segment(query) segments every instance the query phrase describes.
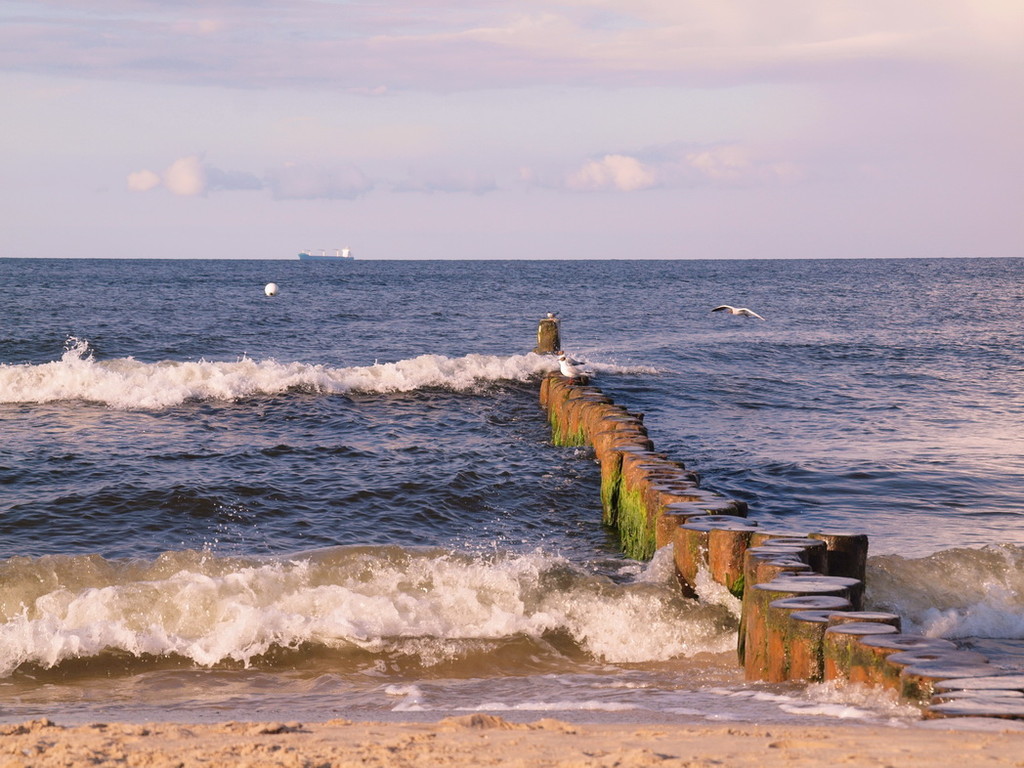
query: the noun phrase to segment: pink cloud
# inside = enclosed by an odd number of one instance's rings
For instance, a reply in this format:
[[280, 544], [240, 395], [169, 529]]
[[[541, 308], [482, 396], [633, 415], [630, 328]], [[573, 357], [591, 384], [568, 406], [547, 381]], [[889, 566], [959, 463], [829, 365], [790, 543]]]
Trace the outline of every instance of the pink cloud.
[[565, 183], [567, 188], [574, 191], [598, 191], [613, 190], [629, 192], [652, 188], [658, 184], [657, 172], [633, 157], [619, 154], [609, 154], [598, 160], [589, 160], [581, 167], [567, 176]]
[[782, 157], [769, 155], [742, 144], [728, 143], [706, 146], [676, 145], [649, 149], [637, 154], [607, 154], [598, 159], [590, 159], [564, 175], [560, 184], [541, 181], [547, 176], [529, 168], [520, 169], [520, 181], [541, 186], [562, 186], [570, 191], [583, 192], [607, 191], [632, 192], [656, 188], [679, 188], [705, 185], [728, 186], [767, 186], [796, 183], [803, 180], [807, 174], [799, 162]]
[[927, 64], [975, 66], [1024, 60], [1024, 10], [1018, 2], [978, 0], [972, 3], [929, 0], [838, 2], [834, 0], [719, 0], [715, 2], [632, 0], [533, 0], [512, 6], [451, 0], [391, 3], [385, 12], [375, 4], [269, 2], [254, 4], [222, 0], [205, 3], [149, 4], [119, 0], [74, 3], [38, 0], [0, 26], [0, 68], [110, 78], [201, 84], [328, 87], [356, 90], [427, 88], [442, 90], [551, 84], [692, 85], [779, 80], [821, 80], [888, 67], [913, 67]]
[[127, 178], [127, 182], [128, 188], [134, 191], [144, 192], [155, 188], [161, 184], [161, 179], [159, 175], [149, 169], [136, 172], [130, 173]]
[[244, 171], [226, 171], [206, 163], [200, 155], [188, 155], [175, 160], [160, 175], [148, 169], [129, 173], [127, 177], [127, 186], [131, 191], [145, 192], [161, 187], [175, 195], [188, 197], [205, 196], [210, 190], [250, 190], [263, 188], [264, 183], [252, 174]]

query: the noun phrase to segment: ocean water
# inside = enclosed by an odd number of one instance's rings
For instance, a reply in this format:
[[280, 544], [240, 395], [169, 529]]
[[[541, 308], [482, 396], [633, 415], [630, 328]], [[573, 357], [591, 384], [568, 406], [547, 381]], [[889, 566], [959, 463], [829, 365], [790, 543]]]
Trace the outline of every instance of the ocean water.
[[[695, 602], [677, 594], [668, 552], [644, 563], [626, 559], [601, 523], [597, 468], [587, 450], [553, 447], [537, 398], [538, 381], [555, 361], [532, 353], [539, 318], [558, 311], [564, 347], [594, 370], [594, 382], [621, 404], [644, 414], [656, 447], [700, 473], [704, 486], [746, 501], [761, 526], [866, 532], [870, 537], [868, 604], [901, 613], [907, 629], [957, 639], [1011, 665], [1024, 657], [1024, 372], [1024, 260], [377, 262], [70, 260], [0, 260], [0, 722], [46, 715], [59, 720], [436, 719], [455, 712], [489, 711], [520, 719], [820, 722], [839, 717], [907, 725], [917, 711], [871, 692], [815, 686], [746, 685], [734, 663], [737, 602], [709, 584]], [[752, 307], [765, 321], [709, 312], [721, 303]]]

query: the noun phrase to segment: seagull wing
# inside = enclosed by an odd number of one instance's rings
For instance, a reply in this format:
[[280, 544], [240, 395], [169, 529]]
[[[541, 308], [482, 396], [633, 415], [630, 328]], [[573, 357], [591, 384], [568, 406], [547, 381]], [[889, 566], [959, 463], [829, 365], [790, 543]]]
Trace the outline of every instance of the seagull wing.
[[576, 378], [584, 373], [575, 365], [567, 361], [563, 360], [560, 363], [560, 370], [562, 375], [571, 378]]
[[712, 312], [723, 311], [723, 310], [731, 312], [733, 311], [733, 307], [726, 305], [721, 305], [711, 310]]
[[745, 315], [763, 320], [766, 320], [762, 316], [757, 313], [753, 311], [748, 309], [742, 310]]

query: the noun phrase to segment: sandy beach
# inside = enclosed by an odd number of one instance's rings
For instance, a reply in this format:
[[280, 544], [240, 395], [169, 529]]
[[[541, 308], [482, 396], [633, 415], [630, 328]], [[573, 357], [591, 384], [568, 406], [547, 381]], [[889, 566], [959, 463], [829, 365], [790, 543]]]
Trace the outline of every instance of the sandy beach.
[[337, 720], [313, 723], [129, 724], [101, 723], [68, 728], [44, 719], [0, 727], [0, 766], [36, 766], [119, 765], [151, 768], [223, 765], [255, 768], [259, 766], [565, 766], [602, 768], [657, 765], [672, 768], [687, 766], [815, 766], [835, 764], [862, 766], [958, 766], [969, 760], [973, 766], [1024, 766], [1024, 728], [1012, 721], [975, 720], [963, 731], [937, 721], [910, 728], [862, 727], [852, 723], [806, 727], [745, 725], [579, 725], [551, 719], [516, 724], [492, 715], [473, 714], [431, 723], [384, 723]]

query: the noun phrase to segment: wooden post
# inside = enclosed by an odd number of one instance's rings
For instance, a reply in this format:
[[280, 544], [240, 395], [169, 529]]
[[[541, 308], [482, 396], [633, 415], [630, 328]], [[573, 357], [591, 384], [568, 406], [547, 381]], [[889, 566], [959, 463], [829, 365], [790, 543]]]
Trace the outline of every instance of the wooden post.
[[924, 714], [925, 718], [950, 717], [963, 717], [968, 716], [1024, 720], [1024, 698], [1014, 696], [1020, 691], [1013, 691], [1004, 696], [994, 692], [967, 698], [934, 700], [931, 706], [927, 707]]
[[[708, 569], [713, 580], [724, 586], [737, 598], [742, 598], [744, 586], [744, 556], [752, 533], [755, 529], [756, 523], [739, 518], [743, 523], [715, 526], [708, 531], [707, 545], [708, 549]], [[692, 522], [699, 524], [699, 518]]]
[[788, 680], [820, 680], [822, 667], [822, 641], [828, 617], [847, 611], [852, 607], [848, 599], [836, 596], [806, 595], [775, 600], [769, 604], [765, 622], [767, 633], [768, 674], [767, 679], [771, 682], [780, 682]]
[[991, 676], [947, 679], [935, 683], [932, 704], [925, 710], [925, 717], [985, 716], [990, 717], [1024, 719], [1024, 674], [1002, 671]]
[[737, 638], [737, 653], [739, 664], [745, 666], [747, 631], [746, 633], [747, 615], [752, 599], [751, 591], [754, 585], [770, 582], [781, 574], [791, 574], [810, 571], [810, 566], [799, 560], [790, 551], [779, 551], [763, 545], [758, 547], [749, 547], [744, 551], [743, 590], [741, 601], [741, 612]]
[[[947, 652], [937, 659], [925, 660], [902, 668], [900, 692], [904, 697], [926, 702], [933, 694], [935, 685], [941, 681], [957, 678], [984, 677], [993, 675], [993, 667], [985, 657], [974, 652], [957, 650]], [[892, 661], [897, 654], [888, 657]]]
[[779, 550], [772, 547], [763, 546], [749, 546], [744, 554], [744, 584], [745, 590], [756, 584], [771, 582], [778, 575], [784, 573], [810, 572], [810, 566], [788, 550]]
[[561, 348], [559, 328], [559, 319], [549, 312], [548, 316], [540, 320], [537, 332], [537, 345], [533, 351], [537, 354], [556, 354]]
[[840, 576], [864, 580], [865, 576], [868, 547], [868, 537], [863, 534], [814, 532], [809, 534], [809, 538], [823, 540], [826, 545], [826, 571], [828, 575]]
[[[617, 431], [607, 442], [607, 449], [602, 449], [599, 455], [601, 470], [601, 498], [603, 514], [603, 521], [606, 525], [614, 527], [618, 525], [618, 520], [622, 487], [622, 470], [624, 457], [628, 454], [638, 452], [647, 452], [653, 448], [653, 444], [644, 434], [630, 430]], [[603, 438], [599, 438], [603, 447], [606, 443]]]
[[900, 615], [886, 612], [860, 611], [851, 611], [834, 614], [829, 621], [829, 626], [835, 626], [839, 624], [854, 622], [874, 622], [888, 624], [895, 627], [897, 631], [901, 630], [902, 623]]
[[[679, 575], [691, 588], [695, 586], [698, 572], [703, 568], [710, 569], [709, 551], [710, 532], [715, 529], [742, 531], [748, 535], [757, 526], [743, 518], [732, 516], [704, 514], [691, 517], [687, 522], [679, 527], [676, 536], [674, 557]], [[729, 556], [723, 550], [722, 560]]]
[[882, 685], [898, 688], [899, 670], [894, 671], [885, 658], [894, 651], [894, 647], [883, 644], [871, 644], [876, 639], [899, 638], [903, 620], [896, 614], [885, 612], [859, 611], [849, 611], [844, 613], [836, 613], [829, 617], [828, 628], [856, 622], [885, 624], [895, 628], [895, 633], [871, 634], [860, 635], [848, 644], [849, 662], [847, 676], [848, 682], [876, 686]]
[[[904, 668], [925, 662], [938, 661], [951, 653], [959, 653], [951, 642], [935, 638], [924, 638], [918, 635], [887, 634], [861, 637], [858, 643], [851, 647], [851, 666], [849, 676], [850, 681], [892, 689], [898, 692], [902, 686], [901, 673]], [[974, 659], [982, 658], [979, 653]]]
[[823, 650], [824, 654], [824, 681], [835, 680], [846, 681], [850, 679], [853, 662], [853, 649], [861, 637], [868, 635], [895, 634], [898, 630], [893, 625], [874, 622], [852, 622], [829, 627], [825, 633]]
[[825, 542], [807, 537], [775, 534], [769, 531], [762, 530], [751, 537], [750, 546], [755, 547], [765, 546], [773, 548], [780, 552], [787, 551], [798, 556], [800, 560], [807, 563], [815, 573], [826, 575], [826, 560], [827, 546]]
[[813, 682], [823, 681], [823, 648], [824, 636], [830, 618], [837, 612], [833, 610], [804, 610], [791, 613], [788, 620], [791, 625], [792, 637], [790, 644], [791, 653], [790, 666], [791, 679], [802, 679]]
[[741, 641], [746, 680], [767, 680], [769, 659], [768, 648], [768, 607], [773, 601], [790, 597], [816, 595], [838, 596], [850, 600], [851, 580], [814, 574], [803, 576], [796, 574], [782, 574], [770, 582], [752, 585], [744, 594], [743, 615], [742, 621], [745, 638]]

